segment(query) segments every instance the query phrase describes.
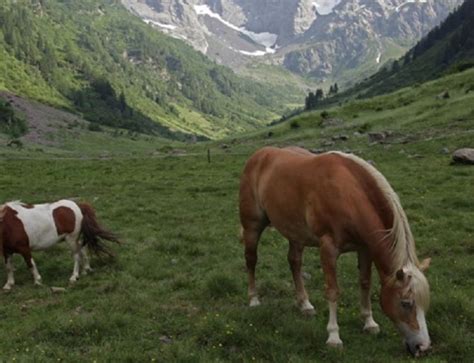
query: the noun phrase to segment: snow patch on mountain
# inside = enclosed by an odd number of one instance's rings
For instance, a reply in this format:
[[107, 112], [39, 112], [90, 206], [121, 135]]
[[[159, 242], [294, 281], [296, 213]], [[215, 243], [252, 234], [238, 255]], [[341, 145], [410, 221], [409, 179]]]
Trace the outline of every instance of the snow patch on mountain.
[[143, 19], [143, 20], [145, 23], [154, 25], [164, 29], [173, 30], [174, 30], [178, 27], [177, 26], [168, 24], [160, 23], [160, 22], [149, 19]]
[[242, 54], [253, 56], [262, 56], [267, 54], [271, 54], [275, 53], [275, 49], [273, 48], [277, 40], [278, 35], [267, 32], [257, 33], [248, 30], [242, 27], [239, 27], [229, 22], [224, 19], [218, 14], [212, 11], [208, 5], [194, 5], [194, 9], [197, 15], [208, 16], [212, 18], [216, 19], [228, 27], [247, 36], [255, 42], [265, 47], [265, 51], [246, 52], [248, 51], [232, 49]]
[[429, 1], [427, 0], [406, 0], [406, 1], [395, 8], [395, 11], [399, 12], [401, 8], [405, 6], [406, 4], [413, 3], [418, 3], [416, 4], [422, 3], [426, 3]]
[[326, 15], [331, 13], [336, 5], [337, 5], [343, 0], [315, 0], [317, 1], [313, 1], [313, 5], [316, 9], [319, 14], [322, 15]]

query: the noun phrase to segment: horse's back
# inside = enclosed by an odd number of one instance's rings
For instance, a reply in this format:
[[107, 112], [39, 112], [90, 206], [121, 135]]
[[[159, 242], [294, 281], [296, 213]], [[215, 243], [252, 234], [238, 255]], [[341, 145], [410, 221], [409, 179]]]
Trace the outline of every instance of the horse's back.
[[53, 203], [30, 205], [26, 205], [19, 202], [10, 202], [5, 205], [15, 212], [15, 218], [21, 222], [21, 226], [15, 228], [22, 228], [27, 237], [31, 249], [45, 249], [56, 243], [67, 234], [78, 234], [80, 230], [80, 225], [82, 216], [79, 208], [75, 202], [68, 200], [61, 200]]
[[242, 210], [242, 200], [251, 200], [265, 215], [271, 224], [289, 239], [304, 239], [308, 241], [315, 240], [325, 234], [337, 232], [344, 239], [356, 234], [358, 220], [372, 218], [374, 213], [370, 188], [375, 185], [369, 174], [360, 166], [342, 153], [331, 152], [319, 155], [315, 155], [298, 148], [283, 149], [273, 148], [263, 148], [255, 153], [248, 161], [241, 180], [241, 219], [246, 217], [246, 212]]

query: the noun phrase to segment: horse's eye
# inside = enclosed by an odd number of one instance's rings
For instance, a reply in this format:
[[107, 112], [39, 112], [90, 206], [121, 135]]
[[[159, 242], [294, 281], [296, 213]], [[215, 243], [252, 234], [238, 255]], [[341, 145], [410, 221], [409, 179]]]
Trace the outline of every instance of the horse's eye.
[[401, 306], [405, 309], [410, 310], [412, 309], [414, 305], [414, 301], [412, 300], [401, 300]]

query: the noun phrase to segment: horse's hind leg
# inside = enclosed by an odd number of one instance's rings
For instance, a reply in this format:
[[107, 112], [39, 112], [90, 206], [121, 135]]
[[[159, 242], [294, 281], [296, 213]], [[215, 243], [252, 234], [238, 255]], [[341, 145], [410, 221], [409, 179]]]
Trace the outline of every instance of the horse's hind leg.
[[324, 275], [325, 283], [325, 293], [329, 306], [329, 320], [327, 325], [327, 329], [329, 336], [326, 342], [327, 345], [334, 347], [342, 347], [342, 341], [339, 335], [339, 327], [337, 321], [337, 301], [339, 294], [336, 271], [336, 264], [339, 252], [335, 246], [333, 238], [328, 235], [321, 237], [320, 252], [321, 263]]
[[257, 253], [258, 242], [261, 234], [264, 228], [260, 225], [255, 224], [251, 227], [247, 226], [247, 228], [242, 227], [241, 231], [241, 235], [242, 241], [245, 246], [245, 256], [248, 275], [248, 289], [249, 305], [251, 307], [260, 305], [256, 288], [255, 277], [255, 269], [257, 262], [258, 258]]
[[289, 242], [288, 260], [295, 285], [296, 290], [297, 302], [298, 306], [303, 313], [307, 315], [314, 315], [315, 311], [313, 305], [309, 301], [301, 271], [302, 261], [302, 257], [304, 246], [294, 242], [290, 241]]
[[15, 284], [14, 277], [14, 270], [12, 262], [12, 256], [10, 253], [9, 255], [5, 254], [5, 265], [7, 273], [7, 281], [5, 285], [3, 287], [4, 290], [11, 290], [12, 286]]
[[66, 239], [71, 248], [74, 262], [73, 272], [69, 280], [71, 282], [69, 283], [74, 283], [78, 280], [80, 271], [81, 255], [81, 245], [80, 240], [77, 235], [67, 235]]
[[90, 261], [88, 251], [88, 247], [86, 246], [82, 246], [81, 250], [81, 258], [82, 266], [83, 268], [81, 273], [85, 276], [88, 272], [92, 272], [93, 270], [90, 265]]
[[375, 334], [379, 333], [380, 329], [378, 324], [374, 320], [372, 314], [371, 302], [370, 298], [371, 278], [371, 270], [372, 262], [368, 251], [358, 251], [358, 264], [360, 276], [359, 275], [359, 280], [361, 292], [361, 314], [365, 321], [363, 330], [370, 333]]
[[35, 262], [32, 257], [31, 252], [30, 250], [26, 250], [22, 252], [21, 253], [21, 254], [24, 260], [31, 272], [33, 276], [35, 285], [41, 285], [42, 283], [41, 281], [42, 279], [39, 273], [36, 265]]

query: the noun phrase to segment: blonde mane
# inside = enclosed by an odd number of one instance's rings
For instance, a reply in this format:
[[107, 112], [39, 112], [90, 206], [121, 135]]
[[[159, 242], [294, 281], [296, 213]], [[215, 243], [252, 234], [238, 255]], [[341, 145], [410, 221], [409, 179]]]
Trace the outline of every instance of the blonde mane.
[[427, 310], [429, 305], [430, 296], [429, 291], [429, 285], [423, 273], [419, 268], [419, 261], [416, 254], [415, 243], [408, 221], [407, 217], [402, 207], [398, 196], [383, 175], [374, 167], [364, 160], [352, 154], [348, 154], [340, 152], [332, 152], [353, 161], [363, 168], [372, 176], [388, 202], [393, 213], [393, 221], [392, 228], [387, 231], [386, 238], [392, 237], [391, 253], [394, 263], [394, 274], [397, 270], [402, 269], [411, 276], [411, 287], [416, 297], [417, 302]]
[[392, 237], [391, 253], [394, 261], [395, 270], [411, 265], [418, 266], [419, 262], [416, 253], [414, 239], [405, 213], [402, 207], [398, 196], [383, 175], [374, 167], [362, 159], [352, 154], [348, 154], [340, 152], [332, 152], [353, 161], [366, 170], [373, 178], [388, 202], [393, 213], [393, 221], [392, 228], [388, 231], [386, 238]]

